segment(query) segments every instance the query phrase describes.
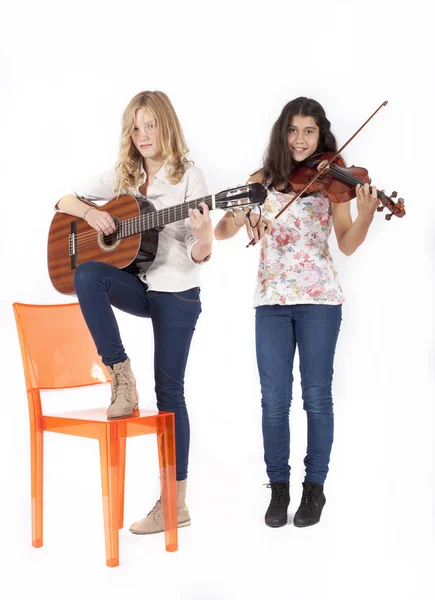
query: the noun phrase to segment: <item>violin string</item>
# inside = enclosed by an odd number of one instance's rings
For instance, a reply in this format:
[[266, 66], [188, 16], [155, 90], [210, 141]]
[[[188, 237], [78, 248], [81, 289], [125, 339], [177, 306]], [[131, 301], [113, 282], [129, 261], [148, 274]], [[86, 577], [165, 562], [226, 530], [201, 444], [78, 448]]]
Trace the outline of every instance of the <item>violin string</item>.
[[[339, 179], [345, 183], [354, 185], [359, 184], [364, 185], [365, 182], [349, 174], [343, 172], [340, 168], [334, 165], [330, 165], [329, 170], [335, 175], [337, 179]], [[377, 196], [385, 200], [390, 200], [382, 191], [378, 190], [377, 192]]]
[[339, 168], [334, 165], [331, 165], [328, 170], [332, 172], [333, 175], [338, 179], [344, 182], [345, 183], [356, 185], [357, 184], [364, 184], [364, 181], [361, 180], [349, 174], [345, 173]]

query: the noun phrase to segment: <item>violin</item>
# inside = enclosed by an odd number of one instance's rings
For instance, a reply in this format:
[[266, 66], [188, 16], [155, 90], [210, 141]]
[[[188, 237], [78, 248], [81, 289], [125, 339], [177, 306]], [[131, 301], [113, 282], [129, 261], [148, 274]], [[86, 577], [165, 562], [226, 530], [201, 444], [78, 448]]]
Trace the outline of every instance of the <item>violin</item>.
[[[296, 194], [275, 216], [275, 221], [288, 209], [290, 205], [304, 194], [315, 191], [321, 191], [327, 195], [332, 202], [345, 202], [356, 197], [356, 185], [371, 182], [367, 170], [361, 167], [346, 167], [340, 154], [376, 114], [383, 107], [389, 102], [385, 100], [349, 139], [335, 152], [326, 152], [311, 156], [293, 172], [290, 183]], [[385, 218], [389, 221], [394, 215], [400, 218], [405, 215], [404, 201], [401, 197], [395, 203], [393, 199], [397, 197], [397, 192], [393, 191], [390, 197], [380, 191], [376, 194], [383, 205], [377, 208], [378, 213], [386, 208], [390, 211]], [[256, 243], [253, 238], [246, 247], [252, 246]]]
[[[368, 172], [365, 168], [352, 166], [347, 168], [342, 157], [332, 152], [325, 152], [311, 156], [292, 173], [290, 183], [293, 191], [298, 192], [302, 190], [306, 193], [321, 192], [328, 197], [331, 202], [338, 203], [346, 202], [356, 197], [356, 186], [371, 182]], [[404, 200], [400, 197], [396, 202], [392, 199], [398, 197], [395, 190], [389, 197], [383, 191], [377, 191], [377, 195], [382, 205], [377, 208], [378, 213], [387, 208], [390, 212], [385, 216], [386, 220], [390, 220], [394, 215], [400, 218], [405, 215]], [[326, 164], [326, 169], [322, 168]]]

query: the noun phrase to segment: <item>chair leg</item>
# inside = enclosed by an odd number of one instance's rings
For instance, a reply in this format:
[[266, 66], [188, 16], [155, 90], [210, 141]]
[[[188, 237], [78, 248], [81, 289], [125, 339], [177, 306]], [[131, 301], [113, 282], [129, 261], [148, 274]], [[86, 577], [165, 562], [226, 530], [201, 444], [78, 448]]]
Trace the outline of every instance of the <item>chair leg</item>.
[[125, 479], [126, 448], [126, 438], [121, 438], [119, 441], [119, 521], [118, 528], [122, 529], [124, 525], [124, 501]]
[[159, 430], [157, 437], [160, 472], [161, 491], [166, 551], [171, 552], [178, 550], [178, 530], [177, 507], [176, 474], [175, 443], [174, 417], [173, 413], [169, 413], [159, 415]]
[[118, 424], [114, 422], [107, 424], [104, 436], [99, 440], [100, 446], [100, 459], [102, 486], [104, 521], [106, 556], [106, 564], [110, 567], [114, 567], [119, 565], [119, 497], [120, 486], [119, 481], [120, 445]]
[[32, 513], [32, 546], [39, 549], [43, 544], [43, 431], [37, 429], [35, 425], [31, 422], [31, 491]]

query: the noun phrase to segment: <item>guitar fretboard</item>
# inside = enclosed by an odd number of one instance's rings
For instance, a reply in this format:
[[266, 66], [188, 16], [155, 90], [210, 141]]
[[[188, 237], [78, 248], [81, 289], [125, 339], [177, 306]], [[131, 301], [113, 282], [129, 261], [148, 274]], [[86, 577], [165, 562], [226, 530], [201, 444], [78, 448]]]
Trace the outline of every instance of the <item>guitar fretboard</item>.
[[212, 208], [213, 202], [213, 195], [207, 196], [155, 211], [143, 214], [139, 216], [118, 222], [117, 235], [117, 239], [122, 239], [158, 227], [162, 227], [170, 223], [188, 218], [189, 214], [189, 209], [193, 209], [197, 208], [201, 202], [206, 203], [209, 208]]

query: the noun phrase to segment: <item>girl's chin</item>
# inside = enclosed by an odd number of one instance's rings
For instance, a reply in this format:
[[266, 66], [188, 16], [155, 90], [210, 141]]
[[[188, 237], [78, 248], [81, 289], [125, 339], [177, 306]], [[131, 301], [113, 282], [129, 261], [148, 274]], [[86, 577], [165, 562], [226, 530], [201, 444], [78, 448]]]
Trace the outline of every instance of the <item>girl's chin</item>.
[[158, 159], [160, 154], [160, 152], [153, 149], [154, 150], [141, 149], [140, 154], [141, 154], [143, 158]]
[[298, 154], [292, 153], [292, 157], [295, 162], [302, 162], [308, 159], [313, 153], [305, 152], [301, 154], [299, 152]]

